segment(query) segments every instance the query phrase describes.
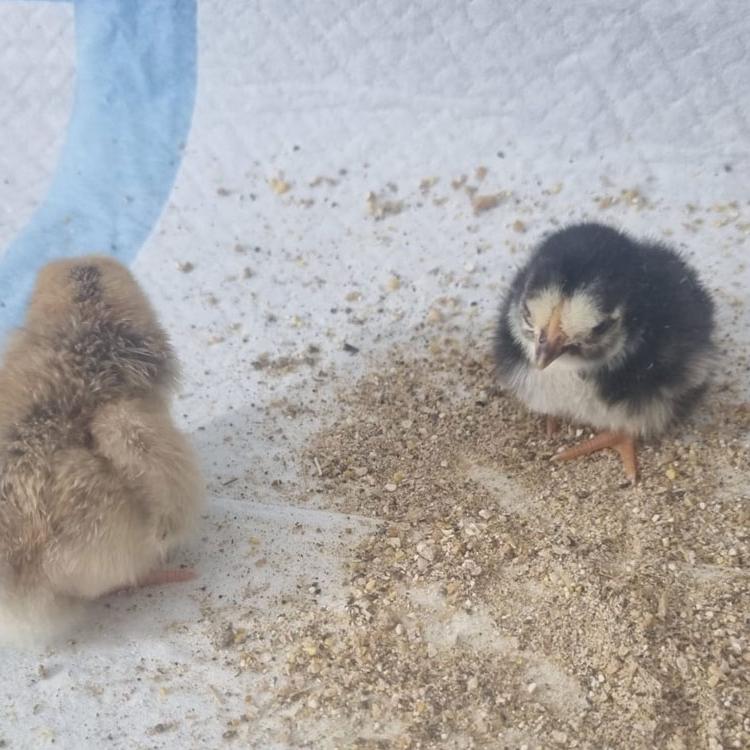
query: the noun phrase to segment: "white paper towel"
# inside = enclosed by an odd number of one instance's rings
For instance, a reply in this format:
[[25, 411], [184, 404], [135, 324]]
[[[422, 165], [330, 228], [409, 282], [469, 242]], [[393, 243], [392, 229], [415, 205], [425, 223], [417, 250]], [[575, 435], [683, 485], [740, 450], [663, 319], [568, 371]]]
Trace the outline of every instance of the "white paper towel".
[[[212, 629], [217, 619], [253, 618], [261, 625], [309, 606], [343, 607], [340, 528], [354, 525], [353, 541], [367, 525], [310, 508], [290, 508], [272, 481], [294, 481], [306, 434], [333, 409], [332, 384], [316, 386], [299, 371], [279, 380], [252, 365], [262, 353], [296, 355], [312, 344], [321, 348], [321, 367], [336, 370], [338, 384], [349, 382], [365, 365], [340, 351], [345, 340], [366, 354], [414, 336], [433, 300], [443, 293], [459, 294], [479, 311], [459, 324], [477, 334], [491, 321], [503, 281], [519, 255], [555, 222], [593, 216], [682, 246], [719, 294], [721, 323], [741, 355], [750, 325], [747, 308], [727, 306], [748, 288], [747, 244], [750, 200], [747, 187], [750, 85], [746, 69], [750, 23], [743, 3], [663, 2], [496, 3], [492, 2], [255, 2], [201, 0], [198, 10], [198, 88], [192, 126], [173, 193], [134, 266], [168, 326], [185, 365], [185, 383], [175, 410], [202, 453], [211, 505], [201, 541], [191, 553], [203, 576], [192, 584], [116, 599], [95, 609], [93, 621], [75, 647], [36, 657], [0, 652], [0, 670], [13, 678], [0, 685], [0, 736], [11, 747], [218, 747], [229, 720], [241, 714], [246, 693], [263, 705], [263, 679], [236, 675], [216, 657]], [[72, 103], [73, 12], [66, 3], [1, 2], [0, 7], [0, 170], [0, 245], [6, 247], [45, 195]], [[449, 183], [480, 166], [489, 169], [481, 190], [511, 190], [515, 199], [475, 218], [467, 196]], [[263, 408], [282, 396], [310, 403], [317, 415], [277, 438]], [[403, 202], [403, 211], [376, 222], [367, 211], [369, 190]], [[706, 213], [703, 225], [690, 224], [686, 203], [708, 209], [736, 201], [736, 208]], [[326, 599], [315, 603], [296, 597], [314, 579], [326, 581]], [[636, 190], [650, 202], [644, 211], [622, 198], [621, 190]], [[360, 290], [364, 299], [353, 315], [344, 311], [349, 291]], [[397, 273], [405, 293], [385, 294], [387, 279]], [[274, 747], [273, 732], [255, 735], [255, 747]], [[421, 179], [439, 177], [428, 198], [419, 189]], [[281, 195], [268, 184], [275, 177], [291, 184]], [[177, 264], [190, 261], [196, 270], [182, 274]], [[311, 186], [320, 175], [336, 181]], [[247, 567], [265, 556], [265, 567]], [[220, 616], [205, 617], [209, 604]], [[520, 219], [527, 232], [512, 230]]]

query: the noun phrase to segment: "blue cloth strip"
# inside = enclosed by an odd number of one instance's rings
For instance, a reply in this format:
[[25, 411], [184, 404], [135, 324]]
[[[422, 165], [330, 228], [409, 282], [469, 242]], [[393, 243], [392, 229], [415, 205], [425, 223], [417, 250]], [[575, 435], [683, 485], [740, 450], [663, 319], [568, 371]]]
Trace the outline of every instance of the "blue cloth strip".
[[196, 87], [196, 0], [75, 0], [76, 80], [74, 106], [60, 160], [48, 194], [27, 225], [0, 259], [0, 339], [4, 337], [10, 327], [19, 324], [38, 269], [51, 259], [93, 252], [110, 254], [127, 263], [132, 260], [154, 226], [171, 191], [190, 126]]

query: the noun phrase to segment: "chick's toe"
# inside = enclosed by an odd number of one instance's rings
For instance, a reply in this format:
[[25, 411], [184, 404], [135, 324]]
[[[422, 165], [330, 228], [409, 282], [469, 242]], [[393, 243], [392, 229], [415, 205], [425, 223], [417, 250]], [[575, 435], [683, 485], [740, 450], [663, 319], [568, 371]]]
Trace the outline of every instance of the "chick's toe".
[[636, 483], [638, 475], [637, 468], [637, 458], [636, 443], [633, 437], [620, 432], [605, 431], [587, 440], [572, 446], [555, 455], [552, 460], [559, 461], [572, 460], [608, 448], [616, 450], [620, 455], [624, 470], [626, 475], [631, 482]]

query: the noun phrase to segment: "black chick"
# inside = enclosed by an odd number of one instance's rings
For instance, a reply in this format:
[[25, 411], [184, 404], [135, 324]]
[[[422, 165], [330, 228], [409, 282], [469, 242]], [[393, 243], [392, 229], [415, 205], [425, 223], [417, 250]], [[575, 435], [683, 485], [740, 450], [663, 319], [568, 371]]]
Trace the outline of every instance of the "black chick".
[[635, 439], [658, 435], [687, 415], [708, 383], [713, 352], [714, 303], [693, 269], [676, 252], [660, 244], [639, 243], [611, 227], [590, 223], [571, 226], [554, 233], [542, 242], [515, 277], [503, 301], [493, 349], [500, 381], [533, 411], [546, 415], [549, 435], [559, 417], [587, 424], [601, 431], [596, 437], [568, 449], [554, 457], [560, 461], [575, 458], [605, 448], [614, 448], [620, 453], [627, 476], [634, 482], [637, 476]]

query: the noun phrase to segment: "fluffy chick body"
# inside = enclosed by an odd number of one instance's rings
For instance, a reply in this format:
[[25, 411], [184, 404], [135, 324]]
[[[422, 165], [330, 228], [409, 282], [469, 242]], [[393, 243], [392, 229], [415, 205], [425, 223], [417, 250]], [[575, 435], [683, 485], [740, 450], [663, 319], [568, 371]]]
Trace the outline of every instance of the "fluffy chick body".
[[659, 244], [639, 243], [611, 228], [596, 224], [580, 224], [563, 229], [544, 240], [514, 278], [503, 302], [495, 340], [495, 364], [502, 383], [533, 411], [637, 438], [657, 436], [687, 414], [703, 391], [710, 376], [714, 352], [712, 342], [714, 309], [712, 300], [696, 274], [677, 253]]
[[80, 613], [81, 603], [121, 587], [134, 585], [160, 565], [173, 548], [187, 538], [196, 523], [202, 501], [202, 482], [192, 450], [169, 416], [169, 398], [179, 372], [175, 355], [146, 297], [128, 270], [112, 259], [94, 256], [51, 263], [40, 272], [23, 327], [12, 335], [0, 374], [0, 639], [16, 643], [47, 641], [66, 631]]

